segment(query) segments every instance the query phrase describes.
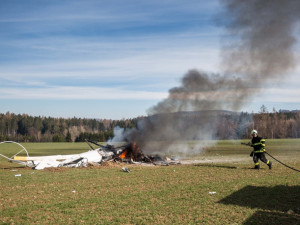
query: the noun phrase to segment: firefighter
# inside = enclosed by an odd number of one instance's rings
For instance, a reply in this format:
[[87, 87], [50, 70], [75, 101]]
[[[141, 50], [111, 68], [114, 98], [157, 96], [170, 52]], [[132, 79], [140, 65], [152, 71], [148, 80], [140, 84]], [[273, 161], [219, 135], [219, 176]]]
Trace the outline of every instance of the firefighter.
[[266, 159], [265, 152], [265, 139], [264, 139], [261, 137], [259, 137], [256, 130], [252, 130], [251, 132], [252, 138], [251, 143], [251, 147], [253, 147], [253, 151], [251, 152], [250, 156], [253, 156], [253, 160], [255, 165], [254, 169], [260, 169], [259, 159], [263, 162], [267, 164], [270, 170], [272, 167], [272, 162]]

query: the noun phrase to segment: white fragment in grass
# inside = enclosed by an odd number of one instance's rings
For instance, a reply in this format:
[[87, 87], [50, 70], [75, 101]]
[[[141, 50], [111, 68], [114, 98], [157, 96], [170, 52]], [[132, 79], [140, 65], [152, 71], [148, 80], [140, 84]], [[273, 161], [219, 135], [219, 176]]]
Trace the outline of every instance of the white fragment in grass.
[[210, 195], [213, 195], [217, 193], [213, 191], [214, 192], [209, 192]]
[[71, 191], [74, 193], [76, 193], [76, 190]]
[[20, 174], [15, 174], [15, 177], [20, 177], [22, 175]]
[[125, 172], [128, 172], [129, 174], [130, 170], [128, 168], [124, 167], [121, 169]]

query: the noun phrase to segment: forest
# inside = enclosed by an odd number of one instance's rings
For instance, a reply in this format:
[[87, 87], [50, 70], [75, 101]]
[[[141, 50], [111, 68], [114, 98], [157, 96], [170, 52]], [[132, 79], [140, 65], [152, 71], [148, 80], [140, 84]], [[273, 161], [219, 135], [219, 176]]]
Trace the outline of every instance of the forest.
[[[36, 116], [32, 116], [25, 114], [16, 114], [7, 112], [5, 113], [0, 113], [0, 141], [35, 142], [81, 142], [88, 139], [100, 142], [105, 142], [113, 137], [113, 131], [116, 126], [127, 129], [137, 128], [138, 121], [144, 119], [149, 119], [146, 117], [141, 117], [130, 119], [115, 120], [103, 119], [71, 118], [57, 118]], [[260, 113], [251, 113], [243, 112], [239, 113], [224, 111], [219, 112], [218, 122], [215, 131], [215, 138], [223, 140], [228, 139], [240, 139], [249, 138], [249, 134], [252, 129], [258, 130], [260, 135], [269, 139], [296, 138], [300, 138], [300, 110], [288, 111], [275, 111], [269, 112], [262, 106]], [[202, 112], [184, 112], [184, 117], [186, 124], [195, 124], [195, 121], [199, 121]]]

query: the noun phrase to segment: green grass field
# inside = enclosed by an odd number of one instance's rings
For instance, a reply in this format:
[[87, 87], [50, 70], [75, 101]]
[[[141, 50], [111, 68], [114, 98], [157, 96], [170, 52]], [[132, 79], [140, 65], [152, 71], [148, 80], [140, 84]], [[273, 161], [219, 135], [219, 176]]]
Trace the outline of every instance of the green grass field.
[[[7, 163], [5, 159], [0, 159], [0, 224], [294, 224], [300, 224], [300, 173], [287, 168], [274, 161], [274, 168], [270, 171], [265, 164], [259, 171], [252, 169], [253, 163], [249, 156], [250, 148], [240, 145], [240, 141], [220, 141], [215, 145], [194, 156], [197, 160], [207, 159], [200, 163], [187, 165], [161, 166], [139, 166], [135, 165], [107, 163], [101, 166], [84, 168], [61, 168], [47, 169], [38, 171], [21, 167], [15, 164]], [[290, 166], [300, 169], [300, 139], [268, 140], [267, 144], [269, 153]], [[80, 153], [89, 149], [85, 143], [23, 143], [31, 156], [42, 155]], [[4, 148], [0, 144], [0, 154], [9, 154], [15, 146]], [[130, 173], [121, 172], [124, 166], [131, 169]], [[226, 159], [233, 159], [230, 163]], [[188, 144], [195, 145], [194, 141]]]

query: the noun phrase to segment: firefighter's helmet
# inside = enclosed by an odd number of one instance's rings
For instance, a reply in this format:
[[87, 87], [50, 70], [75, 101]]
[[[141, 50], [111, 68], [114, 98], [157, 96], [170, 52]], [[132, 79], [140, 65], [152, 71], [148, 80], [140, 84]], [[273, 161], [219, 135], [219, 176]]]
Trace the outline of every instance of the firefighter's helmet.
[[259, 133], [255, 130], [252, 130], [251, 132], [251, 136], [252, 135]]

